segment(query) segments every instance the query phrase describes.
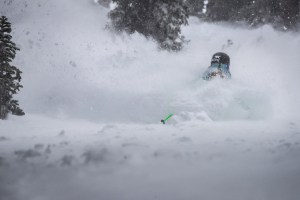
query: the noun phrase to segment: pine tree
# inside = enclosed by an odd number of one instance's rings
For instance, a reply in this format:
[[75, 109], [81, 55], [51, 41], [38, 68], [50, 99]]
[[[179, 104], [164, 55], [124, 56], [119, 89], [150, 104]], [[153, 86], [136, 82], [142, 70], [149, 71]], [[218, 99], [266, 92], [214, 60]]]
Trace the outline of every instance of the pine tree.
[[209, 0], [207, 5], [207, 9], [206, 18], [208, 21], [232, 21], [233, 18], [239, 14], [239, 11], [243, 6], [247, 0], [225, 0], [227, 1], [221, 0]]
[[299, 22], [300, 16], [300, 0], [240, 0], [229, 0], [225, 1], [221, 0], [209, 0], [207, 7], [207, 12], [204, 18], [208, 21], [220, 21], [235, 22], [240, 21], [245, 22], [251, 27], [255, 27], [260, 26], [266, 24], [270, 24], [275, 28], [281, 30], [296, 30]]
[[275, 3], [271, 2], [274, 0], [258, 0], [254, 1], [250, 0], [246, 0], [242, 8], [240, 9], [239, 14], [233, 17], [233, 20], [246, 22], [250, 27], [256, 27], [261, 25], [270, 23], [271, 25], [275, 19], [271, 16], [279, 11], [278, 10]]
[[271, 24], [275, 28], [279, 30], [293, 30], [297, 29], [297, 25], [299, 17], [299, 0], [257, 0], [255, 1], [250, 1], [241, 9], [242, 17], [249, 25], [253, 27], [265, 24]]
[[188, 8], [186, 5], [184, 0], [112, 0], [118, 6], [108, 14], [111, 20], [111, 24], [114, 29], [118, 31], [124, 31], [130, 34], [137, 32], [142, 34], [148, 38], [151, 37], [157, 41], [162, 49], [177, 51], [183, 47], [183, 43], [185, 42], [184, 38], [181, 34], [181, 26], [189, 24], [187, 23], [188, 16]]
[[284, 30], [297, 29], [297, 25], [299, 21], [300, 9], [300, 0], [281, 0], [279, 1], [280, 11], [280, 15], [282, 22], [282, 23]]
[[19, 107], [18, 101], [13, 99], [13, 95], [17, 93], [23, 85], [20, 85], [21, 75], [22, 72], [14, 66], [10, 64], [15, 57], [16, 51], [19, 50], [16, 46], [16, 44], [11, 41], [12, 37], [10, 34], [11, 30], [11, 25], [5, 16], [1, 16], [0, 19], [0, 119], [5, 119], [9, 113], [16, 115], [23, 115], [25, 114]]
[[192, 16], [199, 16], [199, 17], [203, 15], [204, 2], [204, 0], [187, 0], [186, 3], [189, 9], [189, 14]]

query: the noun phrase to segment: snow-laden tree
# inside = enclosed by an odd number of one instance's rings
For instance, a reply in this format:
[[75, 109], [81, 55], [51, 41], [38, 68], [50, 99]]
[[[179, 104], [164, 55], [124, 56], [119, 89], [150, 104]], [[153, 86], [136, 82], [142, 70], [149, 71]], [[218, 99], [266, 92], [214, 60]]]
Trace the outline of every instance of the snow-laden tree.
[[299, 24], [300, 20], [300, 0], [282, 0], [278, 1], [281, 3], [279, 4], [280, 10], [280, 15], [282, 22], [283, 28], [284, 30], [289, 29], [297, 29], [297, 25]]
[[297, 29], [297, 24], [299, 23], [300, 5], [300, 0], [261, 0], [251, 1], [249, 0], [243, 7], [240, 11], [239, 14], [234, 17], [233, 16], [233, 20], [237, 19], [245, 21], [251, 26], [256, 26], [266, 24], [271, 24], [275, 28], [281, 30], [293, 30]]
[[203, 15], [204, 1], [205, 0], [186, 0], [186, 3], [189, 9], [189, 12], [191, 16], [201, 16]]
[[162, 49], [177, 51], [181, 49], [185, 40], [181, 33], [181, 25], [188, 25], [188, 8], [186, 5], [184, 0], [113, 0], [116, 6], [109, 14], [111, 21], [111, 26], [117, 31], [124, 31], [130, 34], [137, 32], [142, 34], [148, 38], [150, 37], [156, 40], [159, 44]]
[[300, 12], [300, 0], [240, 0], [208, 0], [207, 11], [205, 18], [208, 21], [214, 21], [239, 22], [243, 22], [247, 23], [251, 27], [256, 27], [261, 25], [268, 24], [272, 25], [274, 28], [282, 30], [296, 30], [299, 22]]
[[240, 9], [238, 13], [239, 14], [233, 15], [230, 17], [231, 21], [243, 21], [247, 23], [250, 27], [254, 27], [265, 24], [273, 24], [274, 22], [274, 15], [279, 12], [279, 8], [277, 4], [273, 3], [273, 0], [258, 0], [254, 1], [250, 0], [246, 0], [243, 5]]
[[16, 51], [19, 50], [14, 42], [11, 41], [12, 37], [10, 34], [11, 30], [11, 25], [5, 16], [1, 16], [0, 19], [0, 119], [5, 119], [9, 113], [16, 115], [24, 115], [24, 113], [19, 107], [18, 101], [13, 99], [13, 95], [17, 93], [23, 85], [20, 85], [21, 75], [21, 71], [16, 67], [10, 64], [15, 57]]
[[232, 17], [238, 15], [239, 11], [248, 0], [209, 0], [207, 6], [206, 19], [209, 21], [231, 21]]

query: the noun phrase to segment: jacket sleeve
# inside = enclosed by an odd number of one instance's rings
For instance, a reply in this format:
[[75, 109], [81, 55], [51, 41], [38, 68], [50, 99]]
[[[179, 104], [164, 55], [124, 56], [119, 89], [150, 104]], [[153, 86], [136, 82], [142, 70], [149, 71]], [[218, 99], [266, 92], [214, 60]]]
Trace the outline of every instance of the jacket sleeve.
[[224, 75], [226, 79], [231, 79], [231, 74], [229, 70], [227, 70], [223, 72]]
[[211, 68], [209, 67], [203, 74], [202, 76], [203, 80], [211, 80], [212, 78], [211, 74], [212, 72]]

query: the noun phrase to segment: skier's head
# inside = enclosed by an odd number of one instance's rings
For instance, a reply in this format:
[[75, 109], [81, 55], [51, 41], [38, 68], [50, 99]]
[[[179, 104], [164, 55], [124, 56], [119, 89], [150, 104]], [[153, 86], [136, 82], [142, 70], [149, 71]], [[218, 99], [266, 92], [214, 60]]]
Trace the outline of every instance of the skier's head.
[[230, 59], [228, 55], [222, 52], [217, 52], [219, 53], [215, 53], [212, 57], [211, 64], [217, 63], [220, 64], [226, 64], [228, 67], [229, 68], [230, 63]]

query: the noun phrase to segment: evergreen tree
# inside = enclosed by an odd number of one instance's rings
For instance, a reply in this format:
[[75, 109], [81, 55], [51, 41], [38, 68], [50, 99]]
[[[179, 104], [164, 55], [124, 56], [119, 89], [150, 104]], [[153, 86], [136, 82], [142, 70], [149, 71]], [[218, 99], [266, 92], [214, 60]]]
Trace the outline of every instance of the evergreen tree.
[[0, 19], [0, 119], [5, 119], [10, 112], [15, 115], [23, 115], [25, 114], [19, 107], [18, 101], [13, 99], [13, 95], [17, 93], [23, 85], [20, 85], [21, 75], [21, 71], [14, 66], [10, 64], [15, 57], [16, 51], [19, 50], [16, 46], [16, 44], [11, 41], [12, 37], [10, 34], [11, 30], [11, 25], [5, 16], [1, 16]]
[[239, 13], [239, 11], [243, 6], [247, 0], [225, 0], [227, 1], [221, 0], [209, 0], [207, 5], [207, 9], [206, 16], [205, 16], [208, 21], [232, 21], [232, 19], [233, 17], [238, 15]]
[[203, 13], [201, 12], [203, 12], [204, 4], [204, 0], [187, 0], [186, 3], [187, 7], [188, 5], [189, 10], [189, 14], [192, 16], [197, 16], [201, 17]]
[[300, 11], [300, 0], [281, 0], [279, 1], [280, 11], [280, 15], [284, 29], [297, 29], [297, 24], [299, 23]]
[[266, 24], [271, 24], [274, 28], [282, 30], [296, 30], [299, 22], [300, 4], [300, 0], [240, 0], [229, 0], [225, 1], [221, 0], [209, 0], [207, 7], [207, 12], [204, 18], [208, 21], [222, 21], [233, 22], [233, 23], [242, 21], [247, 23], [251, 27], [255, 27]]
[[254, 1], [249, 1], [247, 5], [240, 11], [243, 15], [243, 19], [251, 26], [256, 26], [266, 24], [271, 24], [274, 28], [282, 30], [291, 30], [296, 29], [299, 17], [299, 0], [258, 0]]
[[188, 13], [188, 8], [186, 5], [184, 0], [112, 0], [118, 6], [108, 14], [111, 20], [111, 24], [114, 29], [118, 31], [124, 31], [130, 34], [137, 32], [142, 34], [147, 37], [151, 37], [155, 39], [159, 43], [161, 48], [164, 49], [177, 51], [181, 49], [185, 41], [183, 36], [181, 34], [181, 25], [187, 25]]
[[268, 23], [273, 24], [273, 23], [275, 19], [271, 16], [278, 12], [278, 8], [276, 4], [274, 4], [273, 0], [258, 0], [254, 1], [250, 0], [247, 0], [241, 9], [240, 8], [239, 14], [234, 16], [232, 20], [239, 21], [243, 21], [247, 23], [251, 27], [256, 27], [260, 25], [266, 24]]

